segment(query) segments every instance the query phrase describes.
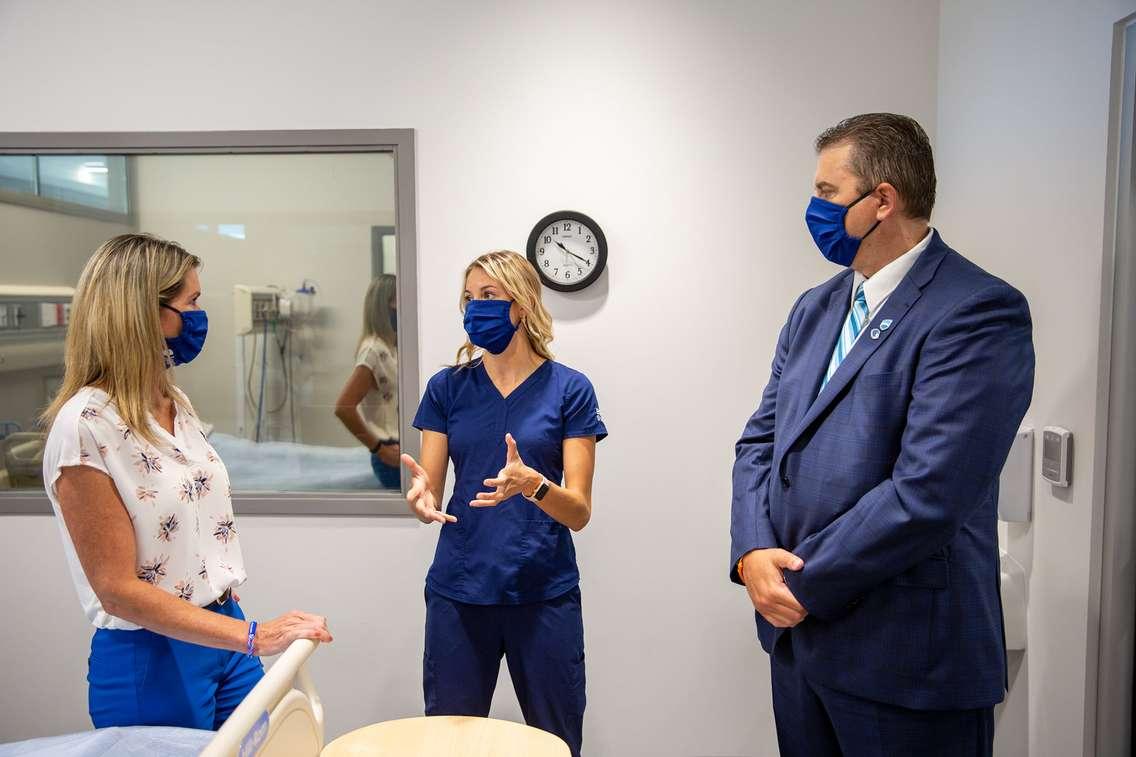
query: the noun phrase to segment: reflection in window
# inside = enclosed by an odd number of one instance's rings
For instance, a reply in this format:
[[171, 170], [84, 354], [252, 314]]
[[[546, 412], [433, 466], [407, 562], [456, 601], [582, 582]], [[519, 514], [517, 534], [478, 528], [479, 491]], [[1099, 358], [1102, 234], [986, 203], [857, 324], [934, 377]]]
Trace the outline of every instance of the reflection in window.
[[36, 165], [35, 156], [0, 155], [0, 190], [4, 190], [34, 195], [36, 191]]
[[371, 467], [380, 485], [387, 489], [398, 489], [400, 485], [397, 336], [397, 283], [394, 274], [382, 274], [372, 279], [362, 302], [362, 332], [357, 346], [353, 369], [349, 375], [337, 401], [336, 415], [348, 430], [371, 452]]
[[89, 155], [0, 155], [0, 190], [53, 202], [45, 208], [67, 212], [70, 205], [77, 209], [88, 208], [126, 216], [129, 212], [127, 169], [127, 158], [123, 156]]
[[127, 210], [127, 197], [125, 171], [126, 160], [125, 156], [92, 156], [52, 155], [38, 157], [38, 183], [40, 196], [68, 203], [126, 214]]
[[[36, 171], [29, 170], [25, 155], [0, 162], [1, 248], [12, 238], [39, 240], [44, 236], [30, 227], [44, 212], [3, 204], [16, 185], [26, 188], [33, 179], [53, 202], [102, 204], [103, 209], [125, 209], [127, 164], [131, 181], [129, 218], [120, 223], [76, 217], [65, 267], [56, 251], [29, 249], [21, 267], [0, 269], [0, 285], [38, 283], [74, 287], [83, 264], [101, 242], [118, 233], [143, 230], [178, 242], [203, 260], [201, 306], [208, 312], [209, 330], [204, 350], [192, 363], [176, 368], [176, 380], [209, 430], [208, 439], [226, 465], [234, 491], [377, 490], [381, 486], [368, 445], [337, 418], [337, 400], [346, 378], [356, 369], [367, 332], [360, 319], [374, 280], [394, 272], [395, 176], [391, 153], [322, 153], [99, 156], [40, 156]], [[50, 345], [52, 366], [37, 372], [0, 370], [0, 436], [16, 436], [21, 457], [38, 441], [32, 420], [47, 402], [61, 370], [63, 343], [59, 338]], [[384, 345], [391, 373], [374, 372], [375, 392], [359, 404], [369, 430], [398, 448], [397, 347], [393, 335], [395, 303], [387, 303], [382, 312], [389, 329], [374, 332]], [[39, 479], [4, 476], [4, 442], [0, 440], [0, 486], [43, 487]], [[374, 255], [374, 228], [390, 229], [380, 244], [387, 254]]]

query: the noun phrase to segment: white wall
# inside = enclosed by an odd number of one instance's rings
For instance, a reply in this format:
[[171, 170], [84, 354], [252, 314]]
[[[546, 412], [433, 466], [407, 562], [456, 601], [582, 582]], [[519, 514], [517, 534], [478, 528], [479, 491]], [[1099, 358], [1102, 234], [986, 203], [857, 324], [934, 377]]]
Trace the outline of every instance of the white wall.
[[[778, 330], [796, 294], [834, 272], [816, 253], [802, 222], [815, 162], [810, 142], [819, 130], [852, 113], [885, 109], [912, 114], [935, 132], [939, 4], [929, 1], [703, 3], [339, 2], [314, 13], [310, 4], [141, 4], [123, 1], [0, 4], [0, 71], [39, 59], [40, 75], [0, 79], [0, 130], [176, 130], [399, 127], [417, 128], [422, 377], [451, 357], [462, 333], [455, 302], [460, 271], [472, 256], [492, 247], [522, 248], [532, 224], [549, 211], [572, 207], [594, 216], [610, 240], [609, 275], [581, 298], [552, 297], [559, 356], [594, 379], [612, 436], [600, 446], [593, 522], [578, 540], [587, 631], [589, 699], [585, 744], [590, 755], [774, 754], [767, 660], [758, 648], [746, 597], [727, 581], [731, 448], [763, 385]], [[243, 518], [241, 525], [251, 574], [245, 604], [259, 616], [300, 604], [329, 614], [337, 643], [318, 653], [315, 673], [329, 709], [331, 735], [373, 721], [421, 712], [422, 583], [436, 533], [404, 520]], [[9, 518], [0, 530], [0, 575], [26, 575], [29, 562], [44, 566], [34, 581], [7, 579], [0, 587], [0, 605], [21, 610], [21, 631], [0, 660], [30, 690], [0, 713], [0, 740], [83, 726], [85, 631], [63, 573], [55, 526], [48, 518]], [[83, 30], [83, 39], [130, 41], [101, 44], [97, 55], [56, 45], [50, 58], [37, 54], [44, 39], [59, 40], [59, 29]], [[517, 709], [507, 689], [494, 712], [516, 718]], [[29, 649], [42, 662], [29, 670]]]
[[941, 15], [937, 162], [942, 191], [936, 220], [949, 242], [983, 266], [1011, 281], [1025, 293], [1032, 307], [1037, 364], [1035, 393], [1026, 423], [1067, 426], [1075, 435], [1073, 486], [1062, 491], [1036, 478], [1033, 527], [1013, 530], [1010, 543], [1032, 558], [1028, 619], [1029, 651], [1012, 668], [1015, 678], [1004, 715], [1015, 724], [999, 731], [1000, 754], [1062, 757], [1082, 753], [1085, 732], [1091, 562], [1099, 559], [1092, 544], [1093, 475], [1098, 348], [1112, 25], [1136, 9], [1131, 0], [1068, 0], [1050, 3], [943, 0]]
[[[276, 285], [291, 293], [307, 278], [317, 282], [317, 311], [309, 326], [295, 330], [292, 341], [296, 415], [300, 439], [311, 444], [349, 446], [359, 444], [333, 414], [334, 402], [353, 366], [361, 325], [362, 301], [372, 275], [372, 226], [394, 226], [394, 163], [391, 154], [338, 154], [312, 155], [174, 155], [142, 156], [135, 160], [135, 194], [139, 228], [180, 242], [203, 259], [201, 304], [209, 314], [210, 330], [206, 348], [190, 368], [178, 370], [178, 379], [201, 415], [226, 433], [236, 433], [233, 284]], [[291, 439], [288, 408], [271, 415], [266, 411], [283, 406], [285, 395], [279, 356], [269, 347], [263, 439]], [[247, 359], [253, 364], [252, 385], [255, 393], [261, 374], [252, 336], [245, 337]], [[241, 225], [244, 239], [218, 234], [218, 224]], [[254, 425], [255, 414], [247, 410], [249, 429]], [[249, 384], [247, 369], [240, 371]]]

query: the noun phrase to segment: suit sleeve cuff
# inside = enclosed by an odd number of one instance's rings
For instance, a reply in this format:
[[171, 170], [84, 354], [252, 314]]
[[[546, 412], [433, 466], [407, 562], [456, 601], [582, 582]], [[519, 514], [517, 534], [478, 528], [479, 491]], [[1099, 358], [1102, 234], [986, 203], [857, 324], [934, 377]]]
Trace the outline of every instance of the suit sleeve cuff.
[[840, 598], [816, 589], [817, 582], [807, 575], [808, 563], [806, 558], [805, 567], [800, 571], [784, 571], [785, 582], [792, 594], [810, 616], [825, 621], [835, 620], [844, 615], [857, 604], [857, 600], [846, 601]]

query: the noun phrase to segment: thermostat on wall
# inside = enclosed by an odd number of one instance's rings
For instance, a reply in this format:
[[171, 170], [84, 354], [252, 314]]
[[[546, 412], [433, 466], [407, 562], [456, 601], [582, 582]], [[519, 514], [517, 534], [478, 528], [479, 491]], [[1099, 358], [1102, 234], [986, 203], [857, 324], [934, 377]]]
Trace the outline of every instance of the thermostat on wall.
[[1043, 455], [1042, 462], [1042, 477], [1056, 486], [1064, 487], [1069, 486], [1070, 480], [1072, 434], [1066, 428], [1048, 426], [1044, 428], [1042, 448]]

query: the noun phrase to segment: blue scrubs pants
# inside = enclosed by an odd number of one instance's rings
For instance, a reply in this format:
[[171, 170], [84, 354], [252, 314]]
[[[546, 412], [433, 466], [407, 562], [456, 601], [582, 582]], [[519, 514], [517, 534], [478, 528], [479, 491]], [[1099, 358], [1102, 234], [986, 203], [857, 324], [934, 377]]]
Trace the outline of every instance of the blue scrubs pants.
[[390, 466], [381, 461], [379, 457], [375, 454], [371, 454], [370, 459], [373, 472], [380, 484], [381, 488], [388, 489], [401, 489], [401, 471], [399, 467], [395, 466]]
[[[137, 631], [97, 629], [92, 640], [88, 677], [90, 715], [95, 728], [119, 726], [172, 726], [209, 730], [217, 730], [265, 673], [258, 657], [247, 658], [244, 654], [205, 647], [172, 639], [144, 629]], [[206, 609], [242, 620], [244, 616], [235, 600], [230, 599], [223, 605], [211, 604]]]
[[772, 655], [771, 666], [774, 711], [781, 757], [933, 757], [990, 757], [993, 752], [994, 718], [992, 707], [969, 710], [926, 711], [909, 709], [865, 699], [834, 690], [807, 679], [795, 661], [790, 638], [782, 636]]
[[509, 672], [527, 725], [556, 734], [568, 744], [574, 757], [579, 757], [582, 743], [582, 726], [586, 700], [582, 613], [579, 587], [551, 600], [519, 605], [475, 605], [456, 602], [427, 589], [424, 670], [425, 715], [447, 715], [488, 716], [502, 656], [507, 656]]

